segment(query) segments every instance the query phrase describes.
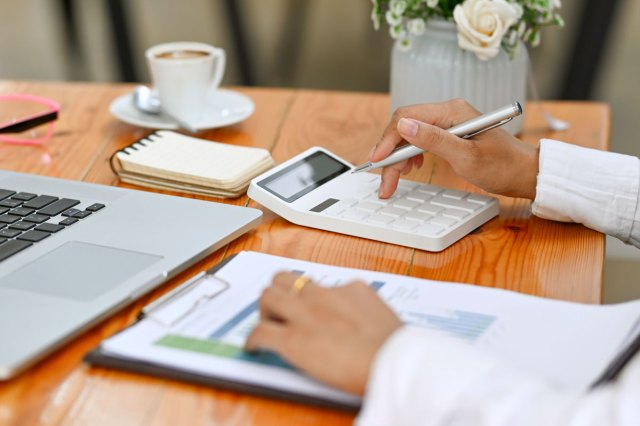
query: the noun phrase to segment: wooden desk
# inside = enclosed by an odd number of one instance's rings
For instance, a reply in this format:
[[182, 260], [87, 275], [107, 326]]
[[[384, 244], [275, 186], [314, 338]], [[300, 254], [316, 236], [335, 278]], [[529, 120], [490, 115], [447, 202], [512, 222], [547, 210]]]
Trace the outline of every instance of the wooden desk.
[[[0, 384], [0, 424], [103, 424], [126, 425], [149, 424], [350, 424], [353, 414], [323, 409], [88, 366], [81, 361], [85, 353], [134, 320], [141, 307], [199, 271], [240, 250], [251, 250], [344, 266], [370, 269], [434, 279], [467, 282], [560, 299], [597, 303], [601, 300], [604, 247], [604, 236], [580, 225], [549, 222], [529, 215], [529, 201], [501, 198], [501, 215], [441, 253], [432, 253], [291, 225], [266, 210], [260, 227], [225, 247], [81, 336], [19, 377]], [[364, 161], [372, 144], [378, 140], [389, 116], [389, 96], [377, 94], [281, 89], [239, 89], [256, 101], [256, 113], [245, 122], [226, 128], [201, 132], [200, 136], [233, 144], [268, 148], [279, 162], [313, 145], [323, 145], [354, 164]], [[117, 121], [107, 112], [110, 101], [132, 89], [129, 85], [22, 82], [0, 82], [0, 93], [18, 92], [35, 94], [58, 100], [62, 107], [54, 139], [44, 148], [0, 145], [0, 168], [111, 185], [119, 185], [107, 164], [110, 154], [150, 132]], [[546, 131], [539, 108], [528, 108], [522, 139], [534, 143], [545, 136], [600, 149], [608, 149], [610, 118], [606, 104], [548, 102], [549, 111], [573, 124], [570, 130], [558, 134]], [[423, 168], [407, 178], [468, 190], [476, 190], [453, 173], [446, 163], [428, 155]], [[259, 207], [245, 197], [222, 202]], [[54, 159], [49, 166], [41, 161], [43, 149]]]

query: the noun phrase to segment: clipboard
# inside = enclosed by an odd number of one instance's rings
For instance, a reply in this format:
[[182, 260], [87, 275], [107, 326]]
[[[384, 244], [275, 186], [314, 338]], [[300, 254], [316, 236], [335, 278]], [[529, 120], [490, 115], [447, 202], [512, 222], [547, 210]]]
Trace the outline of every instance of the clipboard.
[[[252, 252], [241, 252], [191, 279], [146, 308], [138, 321], [106, 340], [84, 358], [90, 364], [189, 382], [202, 385], [324, 407], [355, 411], [362, 405], [360, 398], [329, 387], [302, 375], [289, 365], [282, 365], [283, 359], [260, 355], [256, 358], [242, 351], [244, 339], [258, 320], [257, 309], [260, 291], [273, 273], [284, 269], [304, 273], [327, 285], [338, 285], [356, 277], [368, 283], [380, 294], [395, 295], [401, 288], [410, 298], [394, 298], [389, 303], [409, 325], [429, 329], [469, 343], [468, 326], [473, 328], [472, 339], [486, 336], [484, 350], [503, 352], [514, 335], [500, 332], [506, 326], [527, 331], [526, 338], [516, 342], [522, 350], [511, 355], [537, 366], [537, 375], [574, 389], [587, 389], [612, 381], [640, 348], [639, 301], [607, 306], [596, 306], [542, 299], [516, 293], [495, 291], [466, 284], [453, 284], [379, 272], [340, 267]], [[177, 324], [167, 327], [149, 319], [165, 321], [167, 317], [158, 314], [199, 284], [212, 283], [217, 280], [212, 288], [200, 295], [212, 302]], [[554, 347], [557, 354], [552, 369], [547, 362], [537, 362], [541, 351], [547, 352], [549, 347]], [[589, 356], [595, 363], [574, 363], [576, 356]], [[548, 324], [539, 325], [536, 319], [541, 311], [547, 316]], [[592, 328], [589, 337], [578, 333], [586, 326]], [[240, 279], [233, 287], [224, 281]], [[182, 349], [173, 353], [166, 348]], [[206, 353], [213, 358], [201, 358]], [[571, 340], [561, 340], [570, 335]]]
[[[305, 395], [255, 384], [244, 383], [213, 376], [195, 373], [150, 362], [142, 361], [108, 353], [99, 346], [84, 356], [84, 361], [93, 366], [110, 368], [152, 376], [186, 382], [219, 389], [245, 393], [325, 408], [337, 409], [356, 413], [360, 408], [360, 403], [354, 404]], [[207, 271], [203, 271], [142, 309], [136, 322], [127, 327], [131, 327], [141, 320], [149, 318], [169, 303], [197, 286], [203, 278], [213, 276], [237, 255], [232, 255]], [[227, 288], [214, 294], [203, 295], [203, 297], [213, 298], [225, 291]], [[125, 332], [126, 328], [118, 332]]]

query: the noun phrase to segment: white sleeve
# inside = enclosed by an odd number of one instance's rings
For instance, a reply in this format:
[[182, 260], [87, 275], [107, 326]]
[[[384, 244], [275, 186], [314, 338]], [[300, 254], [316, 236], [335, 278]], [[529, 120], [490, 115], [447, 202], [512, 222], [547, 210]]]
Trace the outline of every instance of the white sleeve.
[[548, 139], [543, 139], [540, 144], [539, 173], [537, 178], [536, 197], [532, 206], [532, 213], [540, 217], [560, 221], [581, 223], [590, 228], [616, 237], [627, 243], [640, 247], [640, 210], [638, 204], [640, 181], [640, 161], [637, 157], [585, 148]]
[[640, 417], [640, 358], [636, 357], [627, 367], [619, 381], [587, 393], [567, 392], [555, 388], [550, 384], [505, 366], [501, 361], [471, 346], [429, 330], [405, 326], [394, 333], [381, 348], [374, 360], [362, 408], [355, 423], [361, 426], [392, 425], [396, 426], [411, 425], [507, 425], [511, 426], [528, 425], [637, 425]]

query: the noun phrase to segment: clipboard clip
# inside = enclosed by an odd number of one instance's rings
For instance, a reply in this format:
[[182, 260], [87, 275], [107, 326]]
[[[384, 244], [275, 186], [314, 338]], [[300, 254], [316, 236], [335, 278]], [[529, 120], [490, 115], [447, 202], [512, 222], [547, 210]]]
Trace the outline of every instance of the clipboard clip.
[[175, 326], [198, 309], [202, 305], [218, 296], [230, 287], [230, 283], [214, 274], [203, 271], [188, 280], [184, 283], [143, 308], [138, 317], [140, 319], [148, 318], [166, 328], [170, 328]]

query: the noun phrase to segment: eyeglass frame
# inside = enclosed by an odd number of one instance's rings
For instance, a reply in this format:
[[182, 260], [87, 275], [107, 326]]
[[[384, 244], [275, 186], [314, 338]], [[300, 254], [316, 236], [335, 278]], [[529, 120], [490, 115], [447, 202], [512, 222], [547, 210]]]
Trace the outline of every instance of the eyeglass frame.
[[[35, 114], [25, 118], [5, 124], [0, 124], [0, 142], [15, 144], [32, 145], [39, 145], [49, 140], [53, 133], [53, 128], [54, 122], [58, 117], [60, 108], [60, 104], [53, 100], [34, 95], [26, 94], [0, 94], [0, 101], [5, 100], [12, 100], [33, 102], [47, 106], [51, 109], [42, 113]], [[46, 134], [42, 137], [33, 139], [5, 137], [1, 134], [22, 132], [49, 122], [49, 127]]]

